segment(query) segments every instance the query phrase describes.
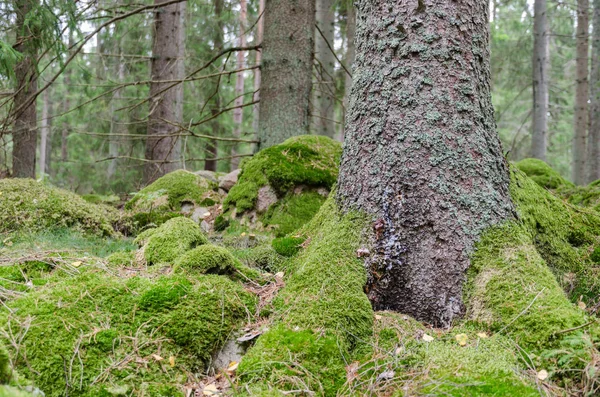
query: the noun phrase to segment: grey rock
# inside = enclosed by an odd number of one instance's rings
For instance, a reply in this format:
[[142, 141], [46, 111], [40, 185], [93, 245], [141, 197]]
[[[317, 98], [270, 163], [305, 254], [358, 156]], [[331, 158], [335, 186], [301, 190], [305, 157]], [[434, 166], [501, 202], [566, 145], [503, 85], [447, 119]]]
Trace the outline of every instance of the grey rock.
[[241, 169], [237, 169], [219, 178], [219, 188], [224, 190], [228, 192], [237, 182]]
[[276, 193], [270, 185], [267, 185], [260, 188], [258, 192], [258, 196], [257, 201], [256, 208], [259, 213], [264, 212], [273, 204], [277, 202], [278, 200]]

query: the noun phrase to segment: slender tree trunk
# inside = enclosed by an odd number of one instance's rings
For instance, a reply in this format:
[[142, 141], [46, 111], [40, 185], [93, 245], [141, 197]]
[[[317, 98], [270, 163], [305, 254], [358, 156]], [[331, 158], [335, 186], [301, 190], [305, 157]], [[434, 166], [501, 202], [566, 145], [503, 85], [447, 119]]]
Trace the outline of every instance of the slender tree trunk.
[[[63, 122], [61, 136], [61, 160], [64, 164], [64, 162], [68, 161], [68, 139], [70, 131], [70, 127], [67, 120], [69, 116], [65, 114], [65, 121]], [[69, 92], [71, 88], [70, 86], [72, 78], [72, 68], [70, 68], [64, 72], [64, 81], [67, 92], [63, 101], [63, 112], [68, 112], [70, 109], [70, 99]], [[74, 42], [74, 38], [72, 29], [69, 29], [69, 48], [73, 48]]]
[[589, 89], [588, 81], [589, 23], [589, 0], [577, 0], [577, 27], [576, 34], [577, 38], [576, 63], [576, 86], [575, 109], [575, 123], [573, 145], [573, 165], [572, 176], [573, 182], [579, 185], [585, 184], [586, 176], [586, 144], [588, 125], [588, 111]]
[[[213, 80], [214, 84], [210, 86], [209, 98], [211, 113], [212, 116], [216, 116], [211, 123], [212, 134], [217, 137], [222, 135], [222, 127], [220, 122], [216, 117], [219, 114], [221, 106], [220, 89], [220, 76]], [[213, 1], [217, 26], [214, 30], [213, 40], [214, 44], [213, 52], [217, 53], [223, 49], [223, 43], [224, 27], [222, 19], [223, 9], [223, 0], [215, 0]], [[205, 170], [213, 171], [217, 171], [218, 141], [214, 140], [208, 140], [206, 144], [205, 153], [207, 159], [205, 162]], [[217, 62], [217, 70], [221, 71], [221, 63]]]
[[[119, 149], [121, 142], [121, 138], [119, 135], [124, 130], [121, 126], [121, 120], [120, 113], [115, 110], [121, 106], [121, 89], [114, 91], [110, 105], [111, 111], [110, 137], [109, 138], [109, 156], [111, 159], [108, 166], [107, 173], [107, 178], [109, 181], [116, 175], [118, 163]], [[125, 77], [125, 64], [122, 59], [121, 59], [117, 66], [118, 69], [117, 74], [119, 83], [123, 82]], [[118, 54], [121, 50], [120, 45], [117, 45]]]
[[50, 130], [49, 115], [49, 91], [47, 88], [42, 94], [42, 110], [40, 132], [40, 147], [39, 154], [40, 152], [39, 163], [39, 171], [40, 179], [44, 179], [49, 170], [46, 169], [47, 161], [46, 157], [48, 150], [47, 150], [49, 134]]
[[[184, 59], [185, 49], [184, 22], [186, 6], [185, 2], [168, 5], [158, 9], [155, 13], [155, 22], [153, 40], [153, 55], [151, 69], [151, 78], [154, 82], [150, 86], [150, 114], [148, 120], [148, 127], [145, 158], [149, 160], [144, 167], [144, 178], [146, 182], [150, 182], [180, 167], [180, 140], [178, 136], [183, 119], [183, 85], [179, 84], [165, 91], [163, 90], [171, 84], [157, 82], [159, 81], [184, 79]], [[163, 3], [167, 0], [155, 0], [155, 4]]]
[[462, 286], [469, 263], [469, 256], [479, 235], [487, 228], [511, 217], [513, 209], [509, 193], [509, 174], [496, 130], [490, 91], [489, 4], [486, 0], [396, 1], [363, 0], [357, 2], [358, 12], [356, 38], [357, 52], [344, 149], [339, 177], [338, 200], [345, 210], [357, 209], [372, 215], [374, 233], [371, 254], [366, 264], [368, 271], [367, 292], [375, 308], [396, 310], [440, 326], [446, 326], [463, 313]]
[[549, 37], [548, 32], [546, 0], [535, 0], [534, 7], [534, 42], [533, 65], [533, 129], [531, 147], [531, 156], [546, 161], [547, 136], [548, 122], [549, 86]]
[[[265, 0], [259, 0], [259, 8], [258, 12], [259, 18], [257, 22], [256, 42], [262, 45], [264, 33], [264, 18], [263, 16], [265, 8]], [[261, 77], [261, 69], [259, 68], [254, 69], [254, 101], [260, 101]], [[253, 107], [253, 130], [255, 134], [255, 138], [258, 139], [259, 135], [260, 104], [261, 103], [256, 103]], [[260, 49], [255, 52], [256, 56], [256, 65], [261, 65], [262, 57], [262, 50]], [[253, 153], [258, 145], [253, 145]]]
[[[29, 12], [38, 5], [37, 0], [17, 0], [15, 4], [16, 14], [16, 29], [17, 35], [16, 39], [15, 50], [23, 54], [23, 58], [15, 68], [16, 84], [16, 94], [14, 100], [13, 108], [18, 109], [33, 95], [37, 92], [37, 69], [36, 65], [37, 55], [37, 49], [35, 45], [36, 32], [32, 30], [30, 26], [25, 23]], [[34, 101], [15, 115], [13, 129], [13, 150], [12, 154], [13, 166], [13, 176], [23, 178], [35, 178], [36, 168], [37, 133], [37, 119], [36, 102]]]
[[335, 131], [334, 115], [335, 93], [335, 84], [334, 77], [335, 57], [330, 48], [333, 48], [334, 40], [334, 15], [333, 0], [316, 0], [316, 24], [321, 32], [316, 31], [315, 36], [315, 57], [317, 61], [317, 83], [314, 95], [315, 101], [315, 122], [317, 134], [328, 136], [333, 138]]
[[265, 6], [261, 96], [259, 146], [265, 148], [280, 143], [290, 137], [308, 133], [309, 119], [309, 103], [312, 80], [312, 65], [314, 45], [315, 7], [314, 0], [269, 0]]
[[[243, 110], [242, 106], [244, 102], [244, 84], [245, 80], [243, 72], [238, 72], [236, 78], [235, 92], [236, 98], [234, 103], [236, 107], [233, 112], [234, 130], [234, 138], [240, 138], [241, 136], [243, 117]], [[239, 20], [240, 24], [238, 43], [239, 47], [245, 47], [246, 43], [247, 7], [246, 0], [240, 0], [240, 16]], [[239, 167], [239, 158], [236, 158], [237, 152], [236, 144], [235, 141], [232, 145], [231, 169], [234, 170]], [[244, 67], [245, 56], [245, 52], [241, 51], [237, 51], [237, 68], [240, 69]]]
[[592, 56], [592, 62], [590, 96], [590, 128], [588, 142], [588, 183], [600, 179], [600, 0], [594, 0], [593, 19]]
[[[355, 42], [356, 18], [356, 14], [353, 1], [349, 1], [347, 7], [347, 20], [346, 33], [347, 47], [345, 59], [346, 67], [351, 71], [355, 58]], [[344, 141], [345, 127], [345, 116], [348, 109], [350, 94], [352, 86], [352, 77], [345, 72], [345, 90], [343, 103], [344, 107], [344, 121], [341, 140]]]

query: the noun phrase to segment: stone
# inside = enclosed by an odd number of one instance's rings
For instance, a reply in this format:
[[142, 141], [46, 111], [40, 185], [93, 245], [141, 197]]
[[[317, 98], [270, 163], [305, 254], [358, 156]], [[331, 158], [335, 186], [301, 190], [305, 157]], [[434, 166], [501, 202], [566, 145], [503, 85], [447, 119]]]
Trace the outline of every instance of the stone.
[[214, 182], [218, 182], [218, 180], [215, 172], [206, 170], [200, 170], [193, 173], [209, 181]]
[[219, 188], [224, 190], [228, 192], [237, 182], [241, 169], [237, 169], [219, 178]]
[[267, 185], [260, 188], [258, 192], [258, 196], [256, 206], [257, 211], [260, 213], [264, 212], [272, 205], [277, 202], [278, 199], [275, 190], [271, 186]]

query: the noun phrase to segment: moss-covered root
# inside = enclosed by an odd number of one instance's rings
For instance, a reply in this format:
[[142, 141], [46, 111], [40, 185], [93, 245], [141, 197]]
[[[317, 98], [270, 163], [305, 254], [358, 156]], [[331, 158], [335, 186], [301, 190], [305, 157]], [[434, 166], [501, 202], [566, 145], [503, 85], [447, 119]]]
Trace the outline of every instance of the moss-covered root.
[[156, 264], [173, 263], [175, 259], [189, 250], [199, 245], [209, 242], [199, 226], [193, 220], [183, 217], [177, 217], [166, 222], [150, 234], [144, 246], [144, 257], [148, 264]]
[[273, 328], [263, 335], [243, 359], [239, 371], [243, 382], [250, 383], [259, 390], [298, 389], [299, 385], [320, 395], [335, 395], [345, 381], [345, 362], [359, 341], [368, 339], [372, 332], [373, 313], [370, 304], [363, 291], [366, 275], [361, 262], [357, 260], [355, 252], [359, 246], [364, 223], [361, 218], [350, 215], [342, 216], [338, 213], [334, 199], [330, 198], [311, 222], [302, 230], [302, 234], [311, 238], [311, 244], [295, 257], [288, 269], [290, 276], [274, 304], [276, 311], [276, 323]]

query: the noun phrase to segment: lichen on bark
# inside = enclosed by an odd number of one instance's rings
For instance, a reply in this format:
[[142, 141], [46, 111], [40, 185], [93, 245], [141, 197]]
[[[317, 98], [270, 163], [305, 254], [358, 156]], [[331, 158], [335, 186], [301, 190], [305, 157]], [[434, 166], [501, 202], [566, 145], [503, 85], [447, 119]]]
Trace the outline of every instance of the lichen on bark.
[[469, 254], [482, 231], [513, 216], [513, 208], [508, 191], [509, 175], [496, 132], [490, 93], [488, 6], [484, 1], [470, 0], [431, 2], [359, 0], [357, 4], [358, 14], [356, 38], [357, 53], [354, 70], [354, 80], [347, 120], [346, 141], [340, 169], [338, 200], [345, 210], [356, 209], [372, 215], [374, 231], [372, 254], [366, 263], [369, 273], [367, 289], [375, 309], [399, 311], [439, 325], [448, 325], [463, 312], [462, 286], [469, 263]]

